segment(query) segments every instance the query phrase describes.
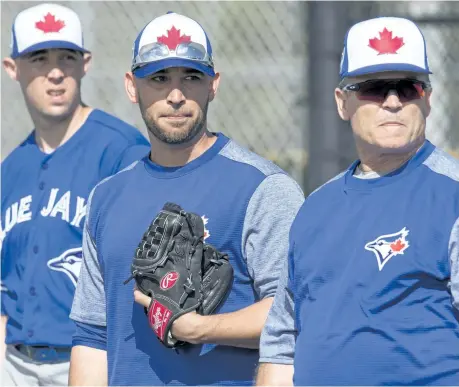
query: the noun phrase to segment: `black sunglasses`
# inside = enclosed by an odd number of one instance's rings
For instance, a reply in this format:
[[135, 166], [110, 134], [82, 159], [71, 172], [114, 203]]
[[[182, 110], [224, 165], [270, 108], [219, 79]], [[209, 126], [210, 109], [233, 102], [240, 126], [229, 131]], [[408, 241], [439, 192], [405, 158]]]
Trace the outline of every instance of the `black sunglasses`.
[[428, 84], [422, 81], [414, 79], [377, 79], [375, 80], [370, 80], [358, 83], [345, 85], [342, 89], [343, 90], [356, 92], [356, 95], [359, 100], [371, 101], [380, 103], [384, 102], [388, 94], [392, 89], [396, 91], [401, 102], [407, 102], [418, 99], [425, 95], [424, 90], [428, 88]]

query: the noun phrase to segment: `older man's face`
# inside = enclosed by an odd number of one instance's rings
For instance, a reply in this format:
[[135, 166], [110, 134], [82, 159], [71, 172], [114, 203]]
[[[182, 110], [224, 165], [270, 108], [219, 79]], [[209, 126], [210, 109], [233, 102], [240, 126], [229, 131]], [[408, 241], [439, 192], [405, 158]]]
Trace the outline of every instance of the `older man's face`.
[[[359, 91], [344, 91], [336, 88], [335, 95], [339, 114], [345, 120], [350, 120], [353, 131], [358, 145], [369, 145], [379, 149], [386, 153], [395, 153], [407, 151], [421, 143], [425, 137], [426, 119], [430, 112], [430, 90], [423, 90], [420, 84], [410, 85], [409, 82], [400, 84], [400, 93], [391, 89], [386, 95], [384, 91], [384, 82], [362, 85]], [[418, 79], [422, 81], [426, 79], [421, 75], [405, 72], [387, 72], [347, 79], [346, 85], [373, 80]]]

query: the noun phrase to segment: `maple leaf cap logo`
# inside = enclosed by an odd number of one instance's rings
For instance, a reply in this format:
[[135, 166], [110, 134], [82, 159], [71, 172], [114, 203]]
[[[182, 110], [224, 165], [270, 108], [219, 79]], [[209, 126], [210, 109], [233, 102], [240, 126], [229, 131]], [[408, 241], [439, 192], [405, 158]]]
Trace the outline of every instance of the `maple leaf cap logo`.
[[191, 42], [191, 36], [185, 35], [181, 35], [181, 30], [176, 28], [175, 26], [172, 26], [171, 29], [167, 30], [167, 36], [164, 35], [157, 37], [157, 42], [162, 43], [168, 46], [169, 49], [174, 50], [175, 50], [178, 44], [186, 42]]
[[54, 15], [49, 12], [43, 17], [43, 20], [41, 20], [35, 23], [35, 27], [45, 33], [53, 33], [60, 32], [61, 29], [65, 27], [65, 22], [62, 20], [56, 19], [55, 15]]
[[379, 32], [379, 38], [375, 37], [376, 38], [369, 39], [369, 42], [368, 46], [378, 52], [378, 55], [389, 54], [397, 54], [397, 51], [405, 44], [402, 37], [392, 37], [393, 32], [384, 27], [384, 29]]

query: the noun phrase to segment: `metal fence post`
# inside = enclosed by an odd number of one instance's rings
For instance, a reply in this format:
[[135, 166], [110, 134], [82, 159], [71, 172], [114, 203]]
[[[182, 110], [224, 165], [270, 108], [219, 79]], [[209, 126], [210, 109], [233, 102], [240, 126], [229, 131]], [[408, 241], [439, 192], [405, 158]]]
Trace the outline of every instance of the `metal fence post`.
[[306, 171], [305, 181], [306, 193], [308, 194], [342, 170], [348, 165], [349, 141], [352, 136], [349, 124], [341, 120], [337, 112], [334, 96], [334, 90], [339, 82], [339, 67], [345, 34], [348, 28], [347, 10], [348, 4], [341, 2], [314, 2], [307, 2], [308, 10], [308, 36], [309, 40], [308, 51], [308, 78], [307, 86], [309, 90], [308, 107], [309, 115], [307, 143], [308, 149], [308, 165]]

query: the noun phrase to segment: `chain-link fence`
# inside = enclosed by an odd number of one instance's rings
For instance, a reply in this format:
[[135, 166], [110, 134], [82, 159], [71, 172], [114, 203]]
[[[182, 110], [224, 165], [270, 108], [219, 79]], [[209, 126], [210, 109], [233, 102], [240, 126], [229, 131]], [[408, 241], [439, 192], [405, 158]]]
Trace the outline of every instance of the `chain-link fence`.
[[459, 95], [457, 91], [459, 84], [459, 2], [455, 1], [436, 1], [432, 2], [378, 2], [373, 12], [378, 15], [390, 15], [410, 18], [415, 21], [423, 33], [426, 40], [427, 49], [429, 56], [429, 64], [433, 73], [431, 79], [434, 88], [432, 96], [432, 112], [428, 119], [427, 130], [428, 137], [437, 145], [443, 147], [452, 152], [459, 155], [459, 106]]
[[[171, 10], [188, 15], [201, 23], [212, 41], [216, 64], [222, 75], [219, 93], [209, 110], [209, 126], [211, 130], [221, 131], [260, 154], [273, 160], [287, 170], [308, 192], [340, 169], [345, 168], [354, 156], [350, 132], [335, 136], [333, 141], [329, 136], [342, 130], [336, 120], [311, 121], [311, 117], [331, 118], [336, 116], [333, 99], [333, 83], [320, 84], [315, 74], [307, 71], [313, 63], [319, 69], [326, 65], [332, 79], [338, 71], [344, 34], [342, 30], [365, 18], [379, 16], [405, 16], [417, 21], [427, 40], [434, 92], [432, 99], [433, 109], [428, 122], [428, 135], [435, 143], [452, 151], [459, 151], [459, 130], [457, 126], [459, 111], [457, 88], [459, 79], [457, 68], [459, 57], [459, 2], [322, 2], [326, 8], [321, 18], [314, 23], [308, 18], [312, 5], [321, 6], [318, 2], [246, 2], [211, 1], [155, 2], [74, 1], [60, 3], [74, 9], [81, 17], [85, 32], [85, 42], [94, 55], [92, 67], [83, 81], [84, 102], [114, 114], [139, 128], [146, 135], [144, 125], [136, 106], [129, 103], [124, 91], [123, 76], [129, 68], [133, 42], [140, 29], [154, 17]], [[1, 108], [2, 140], [2, 159], [23, 139], [32, 128], [19, 87], [2, 72]], [[3, 57], [9, 53], [11, 23], [17, 12], [37, 2], [1, 1], [1, 52]], [[308, 187], [305, 183], [310, 171], [334, 159], [333, 168], [318, 171], [319, 176]], [[318, 50], [328, 33], [335, 33], [337, 43], [332, 51]], [[321, 142], [315, 142], [314, 134], [325, 132]], [[324, 114], [313, 116], [320, 108]], [[325, 143], [329, 148], [322, 150]]]
[[[300, 180], [304, 162], [302, 133], [305, 129], [303, 114], [304, 108], [297, 103], [304, 92], [304, 75], [306, 52], [303, 19], [301, 15], [305, 5], [299, 2], [124, 2], [101, 1], [75, 2], [57, 2], [75, 10], [81, 17], [85, 32], [85, 43], [93, 53], [94, 59], [92, 67], [83, 81], [83, 94], [85, 102], [92, 106], [104, 109], [135, 125], [145, 134], [144, 125], [137, 107], [130, 105], [124, 90], [123, 75], [129, 68], [133, 42], [143, 26], [153, 18], [171, 10], [194, 18], [202, 24], [212, 42], [216, 65], [222, 76], [218, 96], [209, 109], [209, 125], [212, 130], [221, 131], [261, 154], [279, 163]], [[32, 125], [28, 117], [18, 85], [2, 73], [2, 159], [31, 129]], [[16, 13], [36, 2], [2, 2], [2, 56], [8, 55], [11, 23]]]
[[447, 150], [454, 155], [459, 156], [459, 129], [456, 123], [459, 112], [459, 97], [457, 93], [458, 79], [457, 64], [459, 60], [459, 2], [412, 2], [408, 1], [400, 2], [383, 1], [361, 2], [309, 2], [307, 7], [309, 16], [306, 21], [308, 25], [308, 65], [310, 69], [306, 79], [308, 91], [310, 98], [307, 102], [309, 119], [305, 134], [308, 138], [308, 164], [306, 170], [305, 191], [309, 192], [347, 167], [356, 154], [349, 123], [344, 123], [337, 117], [333, 91], [339, 81], [337, 74], [345, 32], [354, 23], [370, 18], [385, 16], [407, 17], [417, 23], [425, 37], [432, 75], [431, 79], [434, 89], [431, 100], [432, 110], [427, 122], [427, 137], [435, 144]]

